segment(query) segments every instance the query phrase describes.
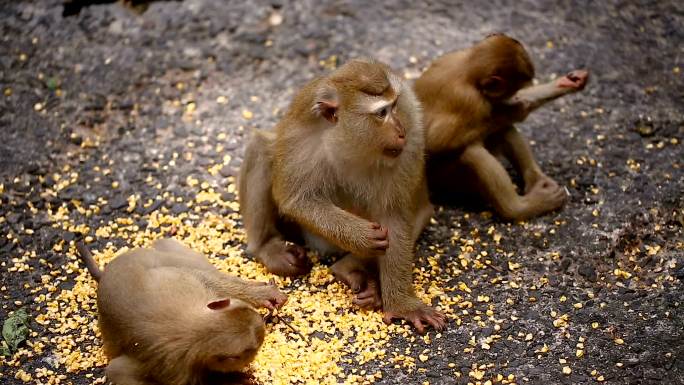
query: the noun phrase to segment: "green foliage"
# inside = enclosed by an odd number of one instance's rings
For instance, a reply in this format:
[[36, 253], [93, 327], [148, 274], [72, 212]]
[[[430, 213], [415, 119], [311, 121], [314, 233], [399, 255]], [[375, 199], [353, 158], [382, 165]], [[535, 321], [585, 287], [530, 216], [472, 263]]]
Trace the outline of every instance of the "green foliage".
[[2, 329], [2, 336], [4, 340], [0, 348], [0, 355], [7, 356], [18, 349], [18, 346], [27, 339], [29, 332], [29, 316], [23, 308], [16, 311], [5, 320]]

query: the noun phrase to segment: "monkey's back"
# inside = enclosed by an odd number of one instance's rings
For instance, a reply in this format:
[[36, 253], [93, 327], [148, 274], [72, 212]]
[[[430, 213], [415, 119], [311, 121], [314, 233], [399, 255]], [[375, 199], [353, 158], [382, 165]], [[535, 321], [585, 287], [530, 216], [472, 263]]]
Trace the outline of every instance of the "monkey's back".
[[124, 352], [129, 353], [149, 347], [162, 337], [173, 338], [172, 334], [185, 332], [177, 329], [177, 325], [187, 325], [192, 319], [204, 306], [211, 294], [197, 278], [184, 269], [163, 264], [164, 254], [153, 249], [135, 249], [123, 254], [107, 265], [98, 286], [98, 305], [100, 329], [102, 334], [106, 353], [109, 357], [115, 357]]
[[416, 81], [414, 85], [415, 92], [423, 107], [424, 123], [426, 138], [426, 151], [431, 154], [461, 149], [475, 141], [483, 139], [480, 117], [486, 115], [489, 109], [488, 105], [482, 103], [478, 90], [469, 83], [467, 70], [470, 53], [470, 48], [449, 53], [435, 60], [431, 65]]

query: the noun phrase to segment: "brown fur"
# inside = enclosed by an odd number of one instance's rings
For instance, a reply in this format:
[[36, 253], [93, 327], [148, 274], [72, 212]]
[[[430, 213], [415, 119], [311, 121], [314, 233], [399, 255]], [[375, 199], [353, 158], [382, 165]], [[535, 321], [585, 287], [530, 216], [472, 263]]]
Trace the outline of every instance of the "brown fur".
[[[501, 34], [494, 34], [468, 49], [450, 53], [436, 59], [415, 84], [415, 91], [424, 108], [426, 136], [426, 147], [428, 155], [427, 174], [431, 197], [437, 201], [447, 201], [454, 193], [465, 192], [484, 196], [504, 218], [522, 220], [559, 208], [565, 202], [565, 192], [557, 183], [543, 173], [535, 160], [528, 144], [513, 124], [524, 120], [530, 112], [547, 102], [565, 94], [583, 89], [589, 74], [585, 71], [574, 71], [555, 82], [529, 87], [534, 75], [534, 67], [524, 47], [516, 40]], [[507, 172], [497, 158], [498, 154], [508, 158], [524, 179], [524, 195], [518, 194]]]
[[[375, 275], [366, 273], [364, 266], [369, 264], [379, 272], [380, 286], [373, 295], [381, 298], [387, 321], [394, 317], [409, 319], [422, 332], [424, 322], [440, 328], [444, 325], [443, 316], [422, 303], [415, 295], [412, 284], [413, 248], [418, 234], [429, 218], [432, 208], [428, 201], [424, 175], [424, 137], [419, 106], [412, 91], [386, 65], [377, 62], [356, 60], [346, 64], [327, 76], [314, 79], [299, 91], [273, 134], [258, 132], [248, 146], [240, 180], [241, 210], [246, 226], [250, 250], [272, 271], [284, 275], [294, 275], [306, 272], [306, 257], [301, 246], [286, 245], [282, 233], [277, 231], [279, 223], [286, 219], [302, 227], [306, 239], [326, 250], [340, 250], [350, 253], [333, 269], [349, 283], [353, 271], [364, 272], [355, 276], [353, 286], [363, 285]], [[392, 105], [374, 112], [369, 110], [370, 106], [384, 106], [386, 101]]]
[[[203, 384], [212, 373], [224, 373], [242, 370], [253, 360], [264, 339], [264, 322], [253, 306], [280, 307], [287, 298], [273, 286], [245, 281], [219, 272], [201, 255], [172, 239], [164, 239], [154, 243], [151, 249], [134, 249], [123, 254], [107, 265], [103, 273], [95, 271], [94, 277], [100, 276], [97, 293], [99, 324], [106, 355], [111, 360], [106, 371], [108, 379], [118, 385], [141, 384], [157, 384], [174, 385]], [[90, 271], [95, 265], [85, 247], [78, 248]]]

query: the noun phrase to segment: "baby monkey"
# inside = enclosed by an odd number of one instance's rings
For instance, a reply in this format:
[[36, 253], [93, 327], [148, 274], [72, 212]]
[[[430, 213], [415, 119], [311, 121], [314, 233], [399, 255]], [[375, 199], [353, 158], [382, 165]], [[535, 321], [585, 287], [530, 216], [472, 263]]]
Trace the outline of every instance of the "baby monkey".
[[[534, 67], [524, 47], [516, 40], [502, 34], [493, 34], [470, 48], [447, 54], [435, 60], [415, 84], [415, 91], [424, 108], [427, 154], [427, 178], [432, 199], [438, 201], [448, 200], [454, 193], [471, 193], [484, 196], [503, 218], [515, 220], [524, 220], [559, 208], [565, 203], [566, 191], [541, 171], [526, 140], [513, 124], [522, 122], [530, 112], [550, 101], [564, 95], [582, 90], [588, 81], [588, 70], [576, 70], [552, 82], [530, 87], [534, 74]], [[524, 195], [519, 195], [507, 171], [496, 157], [500, 155], [507, 157], [524, 181]]]
[[206, 258], [174, 239], [157, 240], [149, 249], [139, 248], [126, 252], [109, 263], [103, 273], [99, 270], [90, 253], [82, 243], [78, 245], [79, 252], [89, 271], [98, 282], [97, 297], [100, 329], [106, 354], [110, 360], [105, 373], [109, 380], [117, 385], [145, 385], [149, 384], [184, 385], [215, 383], [217, 378], [221, 378], [220, 383], [244, 383], [249, 380], [245, 375], [229, 374], [245, 368], [254, 358], [264, 339], [264, 321], [254, 307], [266, 307], [270, 309], [282, 306], [288, 299], [275, 286], [257, 282], [250, 282], [219, 272]]

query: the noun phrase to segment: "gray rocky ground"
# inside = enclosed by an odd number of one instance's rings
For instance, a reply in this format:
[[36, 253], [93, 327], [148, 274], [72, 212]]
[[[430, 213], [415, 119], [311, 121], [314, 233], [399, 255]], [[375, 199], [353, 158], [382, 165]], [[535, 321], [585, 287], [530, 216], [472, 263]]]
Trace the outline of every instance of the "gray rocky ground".
[[[592, 70], [591, 82], [584, 92], [556, 102], [519, 126], [529, 137], [545, 172], [568, 187], [571, 197], [564, 210], [523, 223], [506, 224], [480, 207], [442, 207], [418, 243], [418, 266], [430, 271], [453, 300], [458, 292], [460, 305], [446, 332], [428, 344], [393, 334], [385, 348], [405, 352], [416, 360], [411, 368], [379, 359], [360, 365], [339, 363], [345, 375], [360, 370], [383, 373], [376, 383], [437, 384], [495, 383], [544, 384], [684, 384], [684, 289], [684, 183], [683, 118], [684, 3], [676, 1], [518, 1], [460, 2], [438, 1], [253, 2], [193, 0], [154, 3], [141, 15], [117, 4], [90, 6], [73, 16], [63, 17], [61, 0], [3, 2], [0, 6], [0, 126], [3, 130], [0, 142], [0, 320], [20, 307], [27, 307], [33, 319], [46, 312], [46, 295], [79, 286], [73, 269], [61, 268], [75, 257], [54, 247], [94, 233], [96, 228], [118, 217], [129, 216], [143, 230], [156, 209], [174, 215], [195, 209], [185, 203], [201, 189], [191, 180], [208, 181], [227, 202], [235, 199], [228, 187], [240, 162], [244, 141], [251, 128], [272, 128], [298, 85], [350, 58], [369, 55], [386, 62], [411, 79], [437, 55], [470, 45], [491, 31], [506, 32], [524, 42], [534, 59], [540, 81], [581, 66]], [[28, 342], [47, 341], [40, 350], [30, 344], [24, 353], [0, 362], [2, 383], [19, 384], [25, 372], [37, 383], [61, 377], [61, 383], [87, 384], [104, 374], [100, 364], [68, 372], [68, 363], [55, 363], [54, 336], [68, 332], [33, 321]], [[127, 211], [131, 194], [153, 205]], [[116, 246], [130, 245], [129, 238], [113, 236], [106, 240]], [[437, 255], [442, 270], [430, 269], [429, 258]], [[215, 213], [230, 216], [235, 207], [223, 207]], [[475, 268], [487, 258], [496, 268]], [[65, 207], [66, 218], [55, 215], [56, 207]], [[87, 216], [78, 207], [99, 207]], [[105, 247], [105, 241], [96, 237], [92, 247]], [[88, 229], [63, 226], [72, 223], [88, 224]], [[54, 292], [43, 286], [55, 278]], [[184, 203], [167, 197], [187, 197]], [[52, 371], [41, 378], [40, 368]]]

